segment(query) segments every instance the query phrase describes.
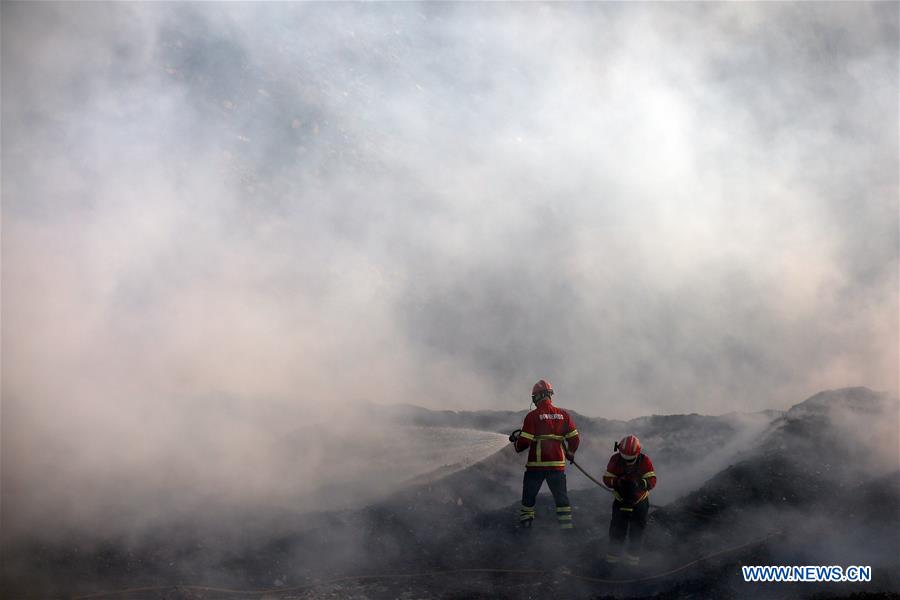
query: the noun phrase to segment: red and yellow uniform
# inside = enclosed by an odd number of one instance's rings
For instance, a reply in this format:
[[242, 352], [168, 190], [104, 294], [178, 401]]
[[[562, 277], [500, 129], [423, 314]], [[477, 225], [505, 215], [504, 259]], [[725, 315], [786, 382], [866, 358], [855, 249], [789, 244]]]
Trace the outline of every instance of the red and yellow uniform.
[[535, 500], [545, 479], [554, 498], [559, 526], [562, 530], [573, 530], [573, 515], [567, 492], [565, 468], [566, 454], [572, 455], [577, 450], [580, 439], [574, 422], [568, 412], [553, 405], [550, 399], [554, 392], [548, 380], [541, 379], [532, 388], [532, 400], [537, 407], [526, 415], [522, 429], [510, 435], [510, 441], [514, 441], [516, 452], [529, 451], [523, 481], [522, 506], [520, 512], [520, 525], [528, 529], [535, 517]]
[[[656, 486], [656, 476], [651, 459], [641, 453], [631, 466], [617, 453], [610, 458], [603, 479], [604, 484], [613, 489], [613, 494], [616, 499], [627, 506], [632, 506], [639, 503], [649, 496], [649, 491]], [[619, 479], [629, 479], [635, 481], [634, 491], [624, 498]]]
[[580, 437], [572, 418], [566, 410], [554, 406], [549, 397], [541, 401], [536, 408], [526, 415], [521, 433], [515, 443], [517, 453], [529, 448], [528, 460], [526, 464], [526, 470], [564, 470], [566, 458], [563, 442], [567, 445], [569, 453], [574, 453], [578, 448]]
[[649, 491], [655, 487], [657, 480], [652, 462], [649, 457], [642, 453], [639, 439], [632, 434], [616, 444], [617, 453], [610, 458], [603, 479], [605, 485], [612, 488], [615, 499], [613, 503], [609, 532], [609, 542], [606, 559], [607, 563], [618, 563], [627, 537], [628, 546], [624, 554], [625, 562], [631, 566], [637, 566], [640, 560], [641, 545], [649, 514]]

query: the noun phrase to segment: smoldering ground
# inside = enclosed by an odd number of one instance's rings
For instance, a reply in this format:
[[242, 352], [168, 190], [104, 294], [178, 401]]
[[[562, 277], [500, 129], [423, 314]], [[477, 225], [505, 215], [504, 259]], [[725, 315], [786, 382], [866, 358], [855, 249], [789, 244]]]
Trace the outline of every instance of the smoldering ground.
[[[549, 376], [563, 406], [604, 417], [782, 408], [820, 389], [862, 383], [888, 391], [897, 389], [897, 13], [890, 4], [678, 5], [235, 5], [23, 3], [2, 4], [3, 336], [3, 524], [52, 530], [60, 519], [89, 528], [126, 489], [126, 527], [216, 500], [247, 506], [278, 505], [342, 472], [360, 472], [370, 456], [358, 450], [385, 433], [357, 415], [358, 401], [409, 402], [439, 408], [525, 408], [533, 379]], [[292, 463], [276, 440], [304, 432], [308, 444]], [[353, 452], [324, 451], [333, 428]], [[360, 489], [377, 483], [360, 474]]]
[[[822, 393], [785, 413], [735, 464], [713, 475], [693, 492], [653, 513], [644, 552], [643, 575], [662, 573], [712, 554], [701, 567], [672, 576], [620, 584], [606, 580], [624, 575], [597, 573], [599, 558], [605, 552], [610, 496], [596, 487], [570, 491], [578, 528], [573, 536], [561, 538], [554, 532], [555, 510], [546, 495], [538, 500], [538, 522], [527, 539], [511, 527], [518, 503], [500, 489], [507, 470], [521, 471], [521, 460], [506, 451], [450, 476], [404, 487], [361, 510], [299, 514], [295, 511], [249, 513], [225, 526], [197, 516], [173, 519], [136, 537], [70, 537], [55, 545], [32, 544], [14, 557], [13, 564], [31, 566], [30, 591], [65, 588], [92, 591], [91, 582], [105, 581], [110, 589], [127, 587], [137, 578], [162, 586], [195, 581], [208, 585], [247, 588], [282, 587], [285, 597], [320, 597], [356, 595], [369, 598], [413, 596], [434, 597], [516, 595], [535, 588], [575, 598], [597, 595], [670, 598], [690, 593], [735, 598], [749, 593], [775, 598], [799, 597], [792, 586], [755, 586], [742, 582], [737, 564], [866, 564], [873, 568], [874, 580], [862, 586], [805, 585], [803, 595], [897, 591], [898, 475], [897, 464], [876, 467], [859, 458], [872, 455], [884, 441], [868, 436], [866, 444], [840, 443], [844, 425], [839, 416], [852, 417], [868, 430], [897, 410], [897, 399], [858, 388]], [[516, 576], [469, 574], [465, 577], [397, 578], [388, 574], [486, 568], [515, 570]], [[546, 578], [522, 577], [522, 569], [548, 572]], [[678, 478], [677, 472], [660, 468], [661, 477]], [[346, 580], [347, 573], [376, 579]], [[866, 465], [866, 469], [843, 469], [852, 463]], [[184, 594], [202, 594], [193, 587]]]
[[[822, 392], [792, 407], [726, 468], [717, 473], [695, 489], [659, 511], [657, 521], [668, 525], [671, 536], [699, 540], [747, 539], [749, 532], [778, 531], [779, 542], [770, 548], [770, 564], [868, 564], [895, 572], [900, 551], [900, 515], [897, 510], [900, 495], [900, 456], [897, 452], [899, 434], [895, 418], [900, 410], [896, 396], [875, 393], [862, 387]], [[892, 590], [900, 584], [896, 579], [883, 575], [878, 578]]]

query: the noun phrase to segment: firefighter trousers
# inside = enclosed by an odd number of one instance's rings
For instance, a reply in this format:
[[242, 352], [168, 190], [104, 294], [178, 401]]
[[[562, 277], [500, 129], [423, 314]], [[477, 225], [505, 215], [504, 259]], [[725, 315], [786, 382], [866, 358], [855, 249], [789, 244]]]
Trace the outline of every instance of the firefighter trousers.
[[545, 479], [555, 500], [558, 523], [561, 529], [572, 529], [572, 513], [568, 498], [565, 472], [561, 470], [526, 470], [523, 481], [522, 506], [520, 514], [520, 520], [525, 527], [529, 526], [535, 515], [535, 505], [537, 495]]
[[616, 560], [621, 553], [627, 537], [626, 558], [629, 562], [636, 563], [640, 555], [642, 541], [648, 518], [649, 510], [649, 498], [646, 498], [637, 504], [632, 506], [624, 504], [618, 500], [613, 501], [612, 514], [609, 530], [609, 539], [608, 560], [612, 562]]

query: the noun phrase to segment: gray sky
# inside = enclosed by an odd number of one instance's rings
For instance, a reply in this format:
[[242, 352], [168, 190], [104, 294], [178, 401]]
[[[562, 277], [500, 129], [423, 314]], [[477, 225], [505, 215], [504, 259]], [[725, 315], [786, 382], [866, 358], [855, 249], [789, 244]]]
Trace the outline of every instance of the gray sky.
[[898, 373], [898, 7], [895, 3], [513, 4], [334, 4], [4, 3], [2, 8], [3, 308], [3, 403], [21, 435], [64, 435], [72, 426], [120, 428], [124, 434], [149, 419], [202, 422], [224, 397], [242, 415], [278, 416], [284, 407], [340, 415], [357, 401], [408, 402], [435, 408], [526, 408], [532, 382], [546, 376], [558, 388], [558, 403], [593, 416], [624, 418], [653, 413], [719, 413], [788, 406], [822, 389], [858, 384], [896, 392]]

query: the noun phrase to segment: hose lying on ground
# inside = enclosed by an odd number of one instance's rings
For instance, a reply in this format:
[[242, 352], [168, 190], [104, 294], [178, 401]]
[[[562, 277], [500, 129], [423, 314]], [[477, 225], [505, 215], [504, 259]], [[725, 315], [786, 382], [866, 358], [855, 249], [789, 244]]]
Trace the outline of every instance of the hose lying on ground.
[[687, 569], [694, 565], [713, 558], [755, 545], [760, 544], [780, 535], [780, 531], [773, 531], [764, 537], [701, 557], [670, 570], [644, 577], [628, 579], [603, 579], [563, 571], [499, 569], [491, 568], [468, 568], [412, 573], [397, 573], [336, 577], [296, 587], [253, 590], [241, 590], [193, 585], [183, 585], [133, 588], [95, 593], [76, 597], [72, 600], [89, 600], [136, 593], [145, 593], [169, 590], [179, 590], [225, 594], [261, 595], [308, 591], [316, 588], [342, 582], [393, 579], [402, 579], [473, 573], [539, 576], [561, 576], [591, 583], [606, 584], [631, 584], [649, 581], [669, 576]]

